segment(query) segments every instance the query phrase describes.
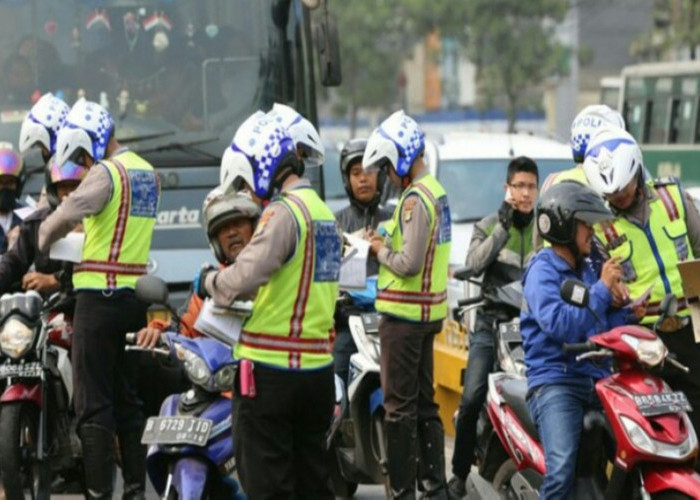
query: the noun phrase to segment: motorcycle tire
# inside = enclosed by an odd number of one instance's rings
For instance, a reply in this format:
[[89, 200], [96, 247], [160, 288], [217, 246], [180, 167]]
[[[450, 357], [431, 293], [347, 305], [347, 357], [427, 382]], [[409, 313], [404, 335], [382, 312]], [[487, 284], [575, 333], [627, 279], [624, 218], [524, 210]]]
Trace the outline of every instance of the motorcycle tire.
[[681, 492], [674, 490], [668, 490], [651, 495], [652, 500], [691, 500], [693, 497], [687, 495]]
[[[7, 500], [24, 500], [27, 491], [31, 498], [39, 498], [39, 483], [40, 473], [36, 450], [39, 424], [39, 409], [32, 404], [24, 402], [14, 402], [3, 405], [0, 414], [0, 468]], [[23, 443], [19, 447], [18, 443]]]

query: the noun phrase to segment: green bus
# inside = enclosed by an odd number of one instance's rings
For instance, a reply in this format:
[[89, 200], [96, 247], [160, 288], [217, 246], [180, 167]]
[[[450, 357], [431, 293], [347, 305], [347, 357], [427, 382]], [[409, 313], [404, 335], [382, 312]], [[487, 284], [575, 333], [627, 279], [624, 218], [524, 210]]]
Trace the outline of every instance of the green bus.
[[618, 108], [622, 113], [629, 132], [637, 139], [643, 150], [645, 165], [653, 176], [676, 176], [687, 186], [700, 186], [700, 90], [700, 61], [680, 61], [674, 62], [641, 64], [625, 67], [621, 74], [620, 94]]

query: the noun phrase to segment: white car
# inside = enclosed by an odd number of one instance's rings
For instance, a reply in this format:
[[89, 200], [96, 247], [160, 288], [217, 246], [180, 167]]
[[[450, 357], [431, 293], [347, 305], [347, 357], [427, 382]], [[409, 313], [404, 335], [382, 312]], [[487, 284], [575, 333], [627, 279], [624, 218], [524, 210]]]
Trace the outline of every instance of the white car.
[[[519, 156], [527, 156], [535, 160], [538, 166], [540, 184], [553, 172], [571, 168], [573, 163], [569, 146], [552, 139], [523, 134], [459, 132], [445, 135], [437, 145], [437, 162], [431, 162], [435, 175], [447, 192], [452, 218], [452, 243], [450, 259], [450, 276], [455, 269], [464, 266], [474, 224], [489, 214], [497, 211], [504, 198], [503, 186], [506, 181], [507, 166], [512, 159]], [[478, 293], [478, 288], [470, 287], [466, 291], [463, 283], [450, 278], [448, 288], [448, 298], [451, 308], [455, 307], [458, 299]]]

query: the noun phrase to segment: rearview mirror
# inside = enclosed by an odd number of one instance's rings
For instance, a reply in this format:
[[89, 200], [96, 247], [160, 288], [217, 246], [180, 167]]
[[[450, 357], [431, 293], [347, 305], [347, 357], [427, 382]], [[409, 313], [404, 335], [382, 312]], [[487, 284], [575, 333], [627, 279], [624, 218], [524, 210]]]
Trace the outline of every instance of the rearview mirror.
[[340, 61], [340, 48], [337, 24], [331, 14], [326, 3], [326, 5], [320, 21], [315, 25], [315, 35], [319, 59], [319, 71], [321, 84], [328, 87], [339, 86], [342, 82], [342, 77]]
[[136, 297], [141, 301], [150, 304], [154, 304], [164, 306], [169, 308], [168, 297], [169, 294], [167, 284], [160, 278], [150, 275], [144, 275], [138, 279], [135, 288]]
[[658, 323], [663, 322], [667, 318], [676, 316], [678, 309], [678, 301], [674, 294], [670, 293], [663, 298], [659, 307], [659, 316]]
[[588, 306], [590, 296], [588, 288], [583, 282], [575, 279], [566, 279], [561, 286], [560, 291], [562, 299], [567, 303], [576, 307], [584, 308]]

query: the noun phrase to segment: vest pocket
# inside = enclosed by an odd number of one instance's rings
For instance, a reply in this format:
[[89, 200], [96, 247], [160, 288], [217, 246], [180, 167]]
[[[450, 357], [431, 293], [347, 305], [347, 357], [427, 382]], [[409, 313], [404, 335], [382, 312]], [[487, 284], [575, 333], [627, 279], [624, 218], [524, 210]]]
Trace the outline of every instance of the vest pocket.
[[633, 252], [632, 241], [625, 241], [621, 245], [610, 251], [610, 257], [617, 257], [622, 268], [623, 273], [622, 280], [627, 283], [635, 281], [637, 278], [637, 274], [632, 260]]
[[683, 261], [687, 259], [689, 255], [689, 250], [687, 236], [687, 228], [683, 220], [676, 220], [664, 226], [663, 230], [667, 237], [673, 242], [679, 261]]

